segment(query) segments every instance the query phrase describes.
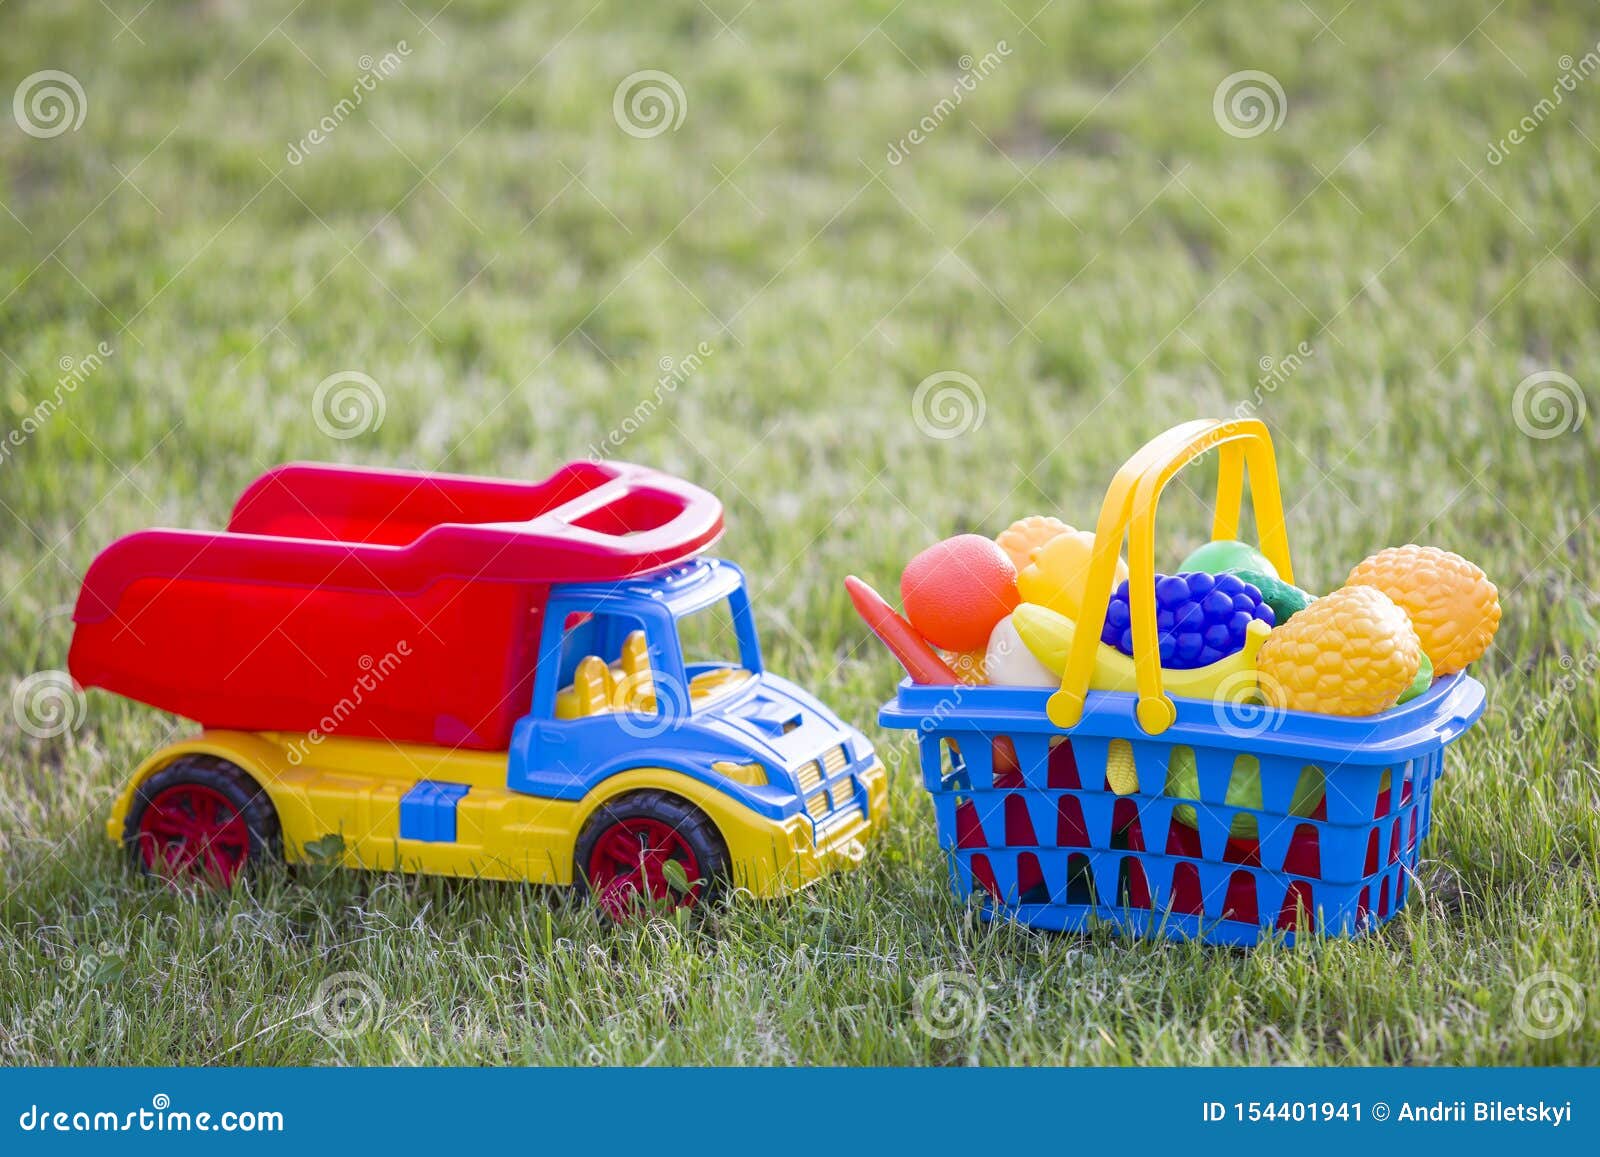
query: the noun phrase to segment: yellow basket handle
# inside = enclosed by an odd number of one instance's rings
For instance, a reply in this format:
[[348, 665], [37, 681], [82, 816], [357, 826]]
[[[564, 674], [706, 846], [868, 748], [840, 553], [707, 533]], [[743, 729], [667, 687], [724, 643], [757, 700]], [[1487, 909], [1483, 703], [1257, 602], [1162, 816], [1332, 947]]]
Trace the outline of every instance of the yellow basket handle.
[[1089, 688], [1123, 538], [1127, 535], [1131, 626], [1138, 697], [1137, 718], [1142, 729], [1152, 735], [1167, 730], [1177, 711], [1162, 686], [1155, 601], [1154, 522], [1158, 499], [1169, 481], [1194, 459], [1215, 448], [1220, 451], [1218, 490], [1212, 530], [1213, 539], [1236, 539], [1242, 510], [1245, 477], [1248, 473], [1261, 549], [1285, 582], [1294, 582], [1275, 457], [1267, 427], [1257, 419], [1198, 419], [1173, 428], [1144, 444], [1115, 475], [1101, 508], [1081, 609], [1059, 690], [1048, 700], [1048, 717], [1062, 729], [1078, 724]]

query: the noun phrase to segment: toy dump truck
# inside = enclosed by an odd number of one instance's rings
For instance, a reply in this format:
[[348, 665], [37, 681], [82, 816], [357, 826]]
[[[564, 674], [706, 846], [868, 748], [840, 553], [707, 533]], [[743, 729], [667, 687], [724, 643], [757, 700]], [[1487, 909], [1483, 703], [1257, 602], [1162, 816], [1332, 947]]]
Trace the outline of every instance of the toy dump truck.
[[115, 805], [107, 829], [146, 873], [200, 875], [226, 884], [258, 861], [333, 858], [348, 866], [585, 887], [614, 916], [643, 899], [686, 907], [727, 886], [774, 897], [857, 861], [886, 811], [886, 772], [867, 739], [802, 688], [765, 670], [743, 573], [733, 564], [701, 555], [723, 532], [722, 505], [707, 491], [653, 470], [617, 463], [575, 462], [539, 483], [314, 464], [289, 464], [263, 475], [243, 493], [224, 532], [149, 529], [114, 542], [89, 567], [77, 605], [69, 666], [76, 679], [200, 722], [203, 731], [154, 753], [133, 775]]

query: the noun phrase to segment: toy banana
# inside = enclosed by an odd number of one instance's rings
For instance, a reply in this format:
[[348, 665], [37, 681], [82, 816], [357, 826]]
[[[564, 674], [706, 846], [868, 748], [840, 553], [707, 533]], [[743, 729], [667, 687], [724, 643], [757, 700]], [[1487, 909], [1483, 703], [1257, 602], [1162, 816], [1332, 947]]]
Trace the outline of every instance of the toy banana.
[[[1191, 669], [1162, 669], [1162, 687], [1170, 695], [1198, 698], [1226, 698], [1237, 702], [1246, 699], [1255, 689], [1254, 671], [1257, 653], [1272, 629], [1258, 619], [1249, 625], [1243, 649], [1210, 665]], [[1012, 613], [1012, 622], [1025, 646], [1051, 671], [1060, 675], [1072, 646], [1076, 622], [1042, 605], [1022, 602]], [[1097, 644], [1090, 689], [1132, 692], [1137, 690], [1134, 660], [1106, 644]]]

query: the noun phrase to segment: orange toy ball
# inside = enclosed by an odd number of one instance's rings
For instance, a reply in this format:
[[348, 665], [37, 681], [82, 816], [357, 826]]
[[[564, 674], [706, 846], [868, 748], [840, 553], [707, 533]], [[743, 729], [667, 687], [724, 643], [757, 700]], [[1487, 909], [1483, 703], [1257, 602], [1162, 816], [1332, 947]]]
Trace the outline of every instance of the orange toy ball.
[[963, 534], [941, 541], [920, 552], [907, 564], [901, 579], [901, 595], [906, 617], [922, 636], [940, 649], [962, 652], [984, 649], [995, 625], [1015, 608], [1019, 600], [1016, 582], [1016, 569], [1007, 553], [991, 539], [975, 534]]

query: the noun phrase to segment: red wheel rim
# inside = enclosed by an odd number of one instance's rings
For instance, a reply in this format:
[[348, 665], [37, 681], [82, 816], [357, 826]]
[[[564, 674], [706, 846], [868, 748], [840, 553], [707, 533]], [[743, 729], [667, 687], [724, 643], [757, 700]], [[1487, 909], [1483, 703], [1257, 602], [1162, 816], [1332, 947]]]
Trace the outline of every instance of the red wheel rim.
[[[687, 841], [669, 824], [655, 819], [639, 817], [617, 822], [602, 832], [594, 847], [588, 863], [588, 880], [599, 907], [615, 920], [627, 916], [637, 898], [670, 903], [675, 907], [692, 907], [698, 893], [700, 870], [696, 856]], [[687, 891], [679, 891], [670, 884], [665, 868], [668, 861], [677, 862], [690, 886]]]
[[224, 885], [230, 885], [246, 862], [249, 852], [249, 834], [246, 822], [229, 799], [218, 790], [201, 784], [177, 784], [160, 791], [148, 804], [139, 822], [139, 849], [144, 866], [154, 873], [210, 876]]

